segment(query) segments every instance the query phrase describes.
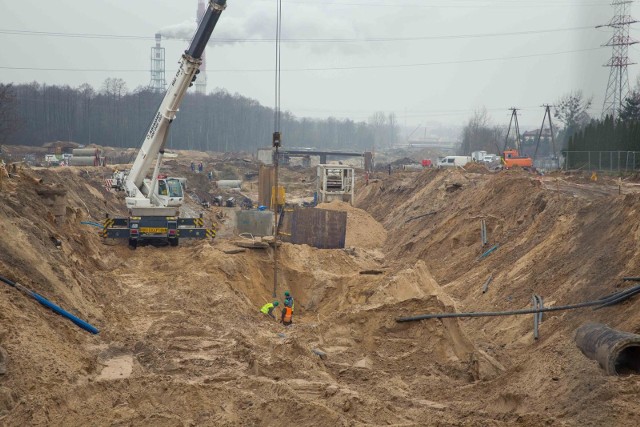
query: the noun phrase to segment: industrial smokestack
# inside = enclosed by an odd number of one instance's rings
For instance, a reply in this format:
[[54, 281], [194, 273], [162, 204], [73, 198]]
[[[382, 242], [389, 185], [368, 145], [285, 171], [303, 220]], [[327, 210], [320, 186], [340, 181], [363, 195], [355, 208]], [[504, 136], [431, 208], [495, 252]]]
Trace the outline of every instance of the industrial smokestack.
[[[206, 50], [202, 55], [202, 63], [200, 67], [200, 74], [199, 74], [195, 84], [196, 88], [196, 93], [203, 94], [207, 94], [207, 85], [206, 62]], [[196, 22], [199, 23], [205, 15], [206, 10], [205, 1], [203, 0], [198, 0], [197, 17]]]
[[161, 39], [162, 37], [160, 33], [156, 33], [155, 38], [156, 42], [155, 47], [151, 47], [151, 72], [150, 87], [151, 89], [159, 92], [164, 91], [166, 86], [165, 73], [165, 50], [161, 46]]

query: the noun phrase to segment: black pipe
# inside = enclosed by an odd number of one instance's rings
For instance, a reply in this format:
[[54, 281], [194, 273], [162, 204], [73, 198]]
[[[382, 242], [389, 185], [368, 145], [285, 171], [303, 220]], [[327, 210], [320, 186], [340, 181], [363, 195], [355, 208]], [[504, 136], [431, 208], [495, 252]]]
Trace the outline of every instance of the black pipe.
[[226, 7], [226, 0], [213, 0], [211, 4], [207, 9], [194, 37], [191, 42], [190, 47], [185, 53], [195, 59], [200, 59], [222, 12]]
[[492, 317], [530, 314], [569, 310], [595, 306], [601, 308], [612, 304], [621, 302], [640, 292], [640, 284], [621, 292], [615, 293], [597, 300], [570, 305], [529, 309], [507, 311], [485, 312], [449, 313], [428, 314], [408, 317], [397, 318], [396, 322], [405, 322], [439, 318], [463, 318]]
[[625, 300], [639, 292], [636, 285], [635, 287], [613, 294], [605, 299], [602, 304], [594, 309], [594, 311], [616, 304]]
[[601, 368], [609, 375], [619, 375], [640, 374], [640, 335], [623, 332], [612, 329], [605, 325], [597, 323], [587, 323], [576, 330], [575, 338], [576, 344], [583, 354], [589, 358], [598, 362]]

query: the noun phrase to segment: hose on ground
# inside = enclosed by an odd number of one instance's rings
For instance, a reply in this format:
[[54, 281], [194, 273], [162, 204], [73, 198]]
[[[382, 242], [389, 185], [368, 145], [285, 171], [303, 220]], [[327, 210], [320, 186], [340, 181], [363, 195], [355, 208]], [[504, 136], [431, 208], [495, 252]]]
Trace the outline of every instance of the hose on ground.
[[640, 284], [623, 291], [615, 293], [597, 300], [580, 303], [576, 304], [550, 307], [527, 309], [505, 311], [483, 312], [447, 313], [429, 314], [397, 318], [396, 322], [406, 322], [440, 318], [466, 318], [489, 317], [520, 315], [560, 311], [571, 310], [595, 306], [597, 310], [623, 301], [640, 292]]

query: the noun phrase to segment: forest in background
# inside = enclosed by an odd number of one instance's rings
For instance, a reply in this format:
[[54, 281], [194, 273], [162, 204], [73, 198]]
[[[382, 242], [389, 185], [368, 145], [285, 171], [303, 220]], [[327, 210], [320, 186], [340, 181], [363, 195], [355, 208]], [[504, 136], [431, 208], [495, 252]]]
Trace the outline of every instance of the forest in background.
[[[0, 84], [0, 143], [15, 145], [38, 146], [51, 141], [71, 141], [86, 145], [91, 144], [114, 147], [139, 147], [165, 94], [143, 87], [128, 91], [124, 80], [108, 78], [98, 91], [86, 83], [76, 88], [67, 86], [51, 86], [37, 83], [14, 85]], [[270, 146], [274, 127], [274, 110], [252, 99], [220, 89], [206, 95], [188, 92], [170, 131], [167, 148], [225, 152], [230, 151], [254, 151], [258, 148]], [[282, 112], [281, 128], [284, 147], [313, 147], [319, 149], [347, 149], [368, 150], [390, 146], [398, 139], [397, 121], [394, 114], [376, 113], [366, 122], [332, 118], [322, 119], [297, 118], [289, 112]]]

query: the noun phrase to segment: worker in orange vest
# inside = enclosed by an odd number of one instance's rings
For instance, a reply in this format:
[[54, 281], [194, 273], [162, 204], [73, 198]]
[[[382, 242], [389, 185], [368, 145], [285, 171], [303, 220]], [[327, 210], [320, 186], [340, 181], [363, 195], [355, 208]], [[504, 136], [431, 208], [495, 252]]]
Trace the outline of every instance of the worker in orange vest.
[[288, 326], [292, 324], [293, 309], [289, 306], [285, 306], [282, 310], [281, 319], [280, 321], [283, 325]]

